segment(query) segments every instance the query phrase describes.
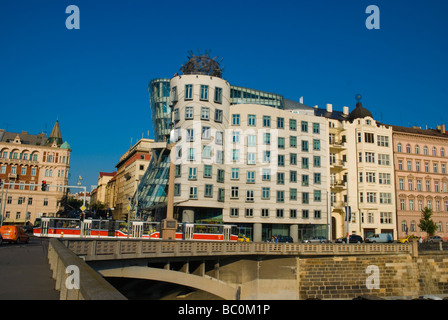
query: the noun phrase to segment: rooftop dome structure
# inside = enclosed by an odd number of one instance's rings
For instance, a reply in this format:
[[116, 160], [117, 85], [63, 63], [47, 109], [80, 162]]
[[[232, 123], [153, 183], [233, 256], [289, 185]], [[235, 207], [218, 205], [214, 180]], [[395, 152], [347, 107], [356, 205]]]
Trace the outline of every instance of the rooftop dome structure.
[[189, 53], [188, 60], [179, 70], [184, 74], [195, 74], [208, 75], [212, 76], [221, 77], [222, 75], [223, 68], [220, 67], [220, 63], [222, 59], [218, 62], [216, 61], [217, 57], [211, 58], [210, 59], [209, 52], [207, 52], [204, 54], [195, 55], [191, 50]]
[[363, 107], [361, 101], [360, 103], [361, 97], [359, 94], [355, 97], [357, 101], [356, 108], [348, 115], [347, 120], [351, 122], [356, 119], [361, 118], [369, 117], [373, 118], [373, 117], [370, 111]]

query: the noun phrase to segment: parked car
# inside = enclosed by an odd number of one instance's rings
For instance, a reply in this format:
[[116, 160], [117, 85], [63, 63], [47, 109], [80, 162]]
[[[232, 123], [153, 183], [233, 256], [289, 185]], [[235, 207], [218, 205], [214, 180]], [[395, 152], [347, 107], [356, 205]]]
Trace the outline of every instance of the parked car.
[[436, 243], [443, 242], [443, 239], [439, 236], [432, 236], [428, 238], [427, 241], [427, 242], [432, 243]]
[[250, 242], [250, 239], [247, 237], [241, 234], [239, 234], [238, 237], [237, 241], [240, 242]]
[[414, 235], [410, 235], [406, 237], [398, 240], [399, 243], [408, 243], [414, 240], [417, 241], [419, 240], [419, 237]]
[[281, 243], [293, 243], [293, 238], [290, 236], [278, 236], [277, 239], [278, 237], [278, 242]]
[[29, 235], [25, 233], [22, 227], [16, 226], [12, 226], [6, 225], [8, 226], [3, 226], [0, 228], [0, 232], [2, 239], [3, 240], [1, 241], [18, 243], [19, 241], [22, 242], [28, 243], [29, 239]]
[[306, 239], [301, 242], [305, 243], [327, 243], [328, 241], [326, 237], [322, 236], [316, 236], [310, 239]]
[[[354, 234], [349, 236], [349, 243], [362, 243], [364, 242], [362, 237], [358, 235], [354, 235]], [[339, 238], [334, 241], [337, 243], [347, 243], [347, 237], [343, 237], [345, 238]]]
[[376, 234], [372, 235], [365, 239], [365, 242], [368, 243], [389, 243], [393, 242], [393, 238], [391, 234], [387, 233], [382, 233], [380, 234]]

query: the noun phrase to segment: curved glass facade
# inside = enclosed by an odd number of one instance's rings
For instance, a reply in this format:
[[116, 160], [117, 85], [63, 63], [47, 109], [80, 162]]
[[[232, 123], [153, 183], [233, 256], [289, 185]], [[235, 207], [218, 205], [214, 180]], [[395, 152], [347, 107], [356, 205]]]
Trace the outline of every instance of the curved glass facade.
[[171, 128], [171, 118], [170, 95], [170, 80], [165, 78], [161, 78], [159, 79], [155, 79], [150, 82], [148, 87], [149, 93], [151, 113], [153, 125], [154, 135], [155, 141], [158, 142], [166, 141], [169, 136]]

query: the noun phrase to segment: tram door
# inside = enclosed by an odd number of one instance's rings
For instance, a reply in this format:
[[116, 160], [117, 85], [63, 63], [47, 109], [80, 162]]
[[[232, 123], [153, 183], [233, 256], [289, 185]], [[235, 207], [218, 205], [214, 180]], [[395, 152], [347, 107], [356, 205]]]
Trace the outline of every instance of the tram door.
[[189, 224], [185, 223], [183, 226], [184, 230], [183, 231], [183, 236], [184, 240], [193, 240], [194, 226], [194, 224]]
[[50, 220], [49, 218], [41, 218], [41, 236], [47, 236], [48, 234], [48, 232]]
[[92, 221], [90, 220], [85, 220], [81, 222], [81, 236], [90, 236], [91, 232], [91, 225]]
[[132, 237], [137, 238], [142, 238], [143, 234], [143, 222], [132, 222]]
[[230, 241], [231, 230], [231, 226], [225, 225], [224, 228], [224, 239], [222, 240], [226, 241]]

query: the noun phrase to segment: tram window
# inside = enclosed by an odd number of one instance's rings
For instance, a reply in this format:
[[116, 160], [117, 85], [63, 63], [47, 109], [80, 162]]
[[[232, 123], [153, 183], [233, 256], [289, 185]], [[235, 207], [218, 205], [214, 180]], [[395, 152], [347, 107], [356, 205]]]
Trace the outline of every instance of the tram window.
[[96, 229], [94, 230], [99, 229], [100, 229], [100, 221], [96, 220], [93, 220], [91, 225], [91, 229]]
[[68, 228], [79, 228], [80, 226], [80, 221], [78, 220], [69, 220], [68, 223]]
[[41, 224], [41, 219], [39, 218], [37, 218], [34, 223], [34, 227], [37, 228], [39, 228], [40, 227], [42, 223]]

